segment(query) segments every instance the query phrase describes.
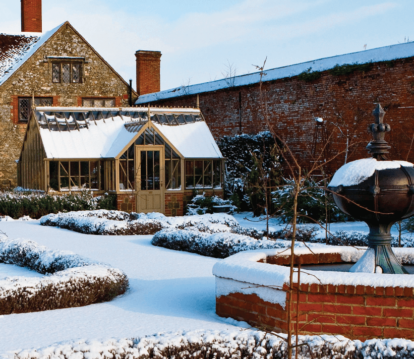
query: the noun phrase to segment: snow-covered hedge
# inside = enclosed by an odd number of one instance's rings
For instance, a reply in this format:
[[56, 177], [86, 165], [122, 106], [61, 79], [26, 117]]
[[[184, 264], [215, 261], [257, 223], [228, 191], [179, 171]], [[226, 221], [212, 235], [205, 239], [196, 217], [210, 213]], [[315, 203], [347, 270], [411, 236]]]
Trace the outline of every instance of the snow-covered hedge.
[[154, 234], [165, 228], [175, 228], [180, 229], [192, 227], [204, 232], [206, 231], [215, 232], [228, 230], [233, 226], [238, 226], [238, 222], [232, 216], [220, 214], [210, 214], [195, 216], [171, 217], [167, 217], [159, 213], [151, 213], [147, 214], [139, 213], [128, 213], [120, 211], [97, 210], [95, 211], [86, 211], [52, 214], [42, 217], [40, 224], [47, 226], [54, 226], [88, 234], [113, 235], [139, 235]]
[[188, 228], [183, 230], [165, 229], [155, 234], [151, 242], [153, 245], [175, 250], [186, 251], [216, 258], [225, 258], [233, 254], [243, 251], [250, 250], [263, 249], [284, 248], [290, 242], [284, 241], [273, 241], [264, 239], [258, 240], [248, 236], [229, 232], [209, 233], [201, 232], [192, 228]]
[[128, 287], [128, 280], [126, 276], [121, 270], [112, 268], [102, 264], [94, 262], [72, 253], [50, 250], [32, 241], [14, 239], [0, 238], [0, 262], [29, 268], [46, 275], [42, 277], [8, 277], [0, 281], [0, 314], [21, 313], [82, 306], [110, 300], [126, 291]]
[[[236, 359], [243, 358], [266, 359], [287, 358], [287, 345], [284, 334], [278, 336], [260, 331], [251, 330], [225, 331], [199, 330], [195, 331], [168, 333], [163, 333], [140, 338], [124, 339], [111, 339], [103, 341], [93, 340], [80, 340], [57, 344], [49, 347], [11, 352], [3, 355], [1, 359], [60, 359], [65, 358], [88, 359], [146, 359], [150, 358], [199, 359]], [[396, 358], [414, 359], [414, 341], [399, 339], [376, 339], [363, 342], [350, 340], [342, 336], [322, 335], [324, 336], [299, 336], [298, 358], [303, 359], [317, 358], [319, 359]]]
[[238, 207], [234, 206], [231, 200], [225, 200], [217, 196], [205, 196], [205, 192], [192, 198], [191, 203], [187, 205], [187, 209], [186, 214], [189, 215], [199, 215], [209, 213], [214, 213], [214, 207], [222, 207], [224, 206], [229, 208], [228, 213], [232, 214]]
[[103, 209], [112, 209], [116, 208], [116, 200], [115, 196], [102, 196], [94, 197], [92, 191], [84, 191], [74, 194], [58, 195], [48, 194], [38, 191], [31, 192], [30, 190], [25, 190], [21, 188], [17, 188], [12, 192], [10, 191], [0, 192], [0, 216], [9, 216], [15, 219], [25, 216], [29, 216], [37, 219], [46, 214], [71, 211]]

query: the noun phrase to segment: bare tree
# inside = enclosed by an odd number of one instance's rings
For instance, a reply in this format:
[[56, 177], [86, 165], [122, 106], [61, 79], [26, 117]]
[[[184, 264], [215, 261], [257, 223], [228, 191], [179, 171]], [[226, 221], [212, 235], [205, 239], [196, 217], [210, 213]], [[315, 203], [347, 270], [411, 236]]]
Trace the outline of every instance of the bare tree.
[[235, 79], [237, 72], [237, 70], [234, 64], [227, 61], [227, 64], [225, 64], [225, 68], [223, 72], [222, 71], [222, 75], [226, 82], [229, 88], [230, 87], [234, 87], [235, 85]]

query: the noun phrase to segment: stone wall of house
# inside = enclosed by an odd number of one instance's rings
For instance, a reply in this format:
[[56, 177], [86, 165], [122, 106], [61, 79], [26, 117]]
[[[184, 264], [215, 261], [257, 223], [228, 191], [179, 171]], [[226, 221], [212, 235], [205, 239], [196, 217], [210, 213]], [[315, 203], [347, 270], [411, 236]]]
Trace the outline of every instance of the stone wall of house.
[[[317, 130], [316, 117], [325, 118], [327, 138], [334, 131], [325, 157], [330, 158], [335, 157], [330, 170], [334, 170], [344, 163], [347, 138], [349, 142], [348, 161], [368, 156], [365, 148], [371, 137], [367, 130], [368, 125], [373, 122], [372, 110], [379, 101], [386, 111], [385, 121], [391, 125], [391, 133], [385, 137], [392, 147], [390, 155], [391, 159], [407, 159], [414, 162], [414, 148], [410, 149], [414, 131], [412, 124], [414, 117], [414, 58], [376, 63], [357, 69], [352, 73], [335, 75], [328, 71], [322, 72], [320, 78], [312, 81], [307, 81], [299, 76], [267, 82], [263, 82], [261, 91], [259, 84], [237, 87], [232, 87], [218, 91], [199, 94], [200, 108], [215, 138], [242, 133], [256, 133], [271, 128], [287, 142], [303, 165], [310, 167], [317, 154], [321, 152], [323, 140], [321, 135], [324, 130]], [[195, 94], [150, 103], [156, 106], [195, 106], [197, 101]], [[265, 111], [268, 116], [266, 122]], [[316, 146], [314, 140], [317, 135]]]
[[[9, 184], [15, 187], [17, 179], [17, 166], [15, 161], [19, 158], [26, 127], [25, 123], [19, 123], [18, 114], [18, 97], [27, 97], [53, 97], [53, 106], [82, 106], [82, 98], [115, 98], [115, 106], [128, 106], [129, 87], [96, 53], [69, 24], [65, 24], [29, 59], [0, 87], [0, 185], [5, 186]], [[52, 63], [47, 60], [47, 56], [62, 56], [85, 57], [86, 61], [83, 65], [83, 83], [52, 83]]]

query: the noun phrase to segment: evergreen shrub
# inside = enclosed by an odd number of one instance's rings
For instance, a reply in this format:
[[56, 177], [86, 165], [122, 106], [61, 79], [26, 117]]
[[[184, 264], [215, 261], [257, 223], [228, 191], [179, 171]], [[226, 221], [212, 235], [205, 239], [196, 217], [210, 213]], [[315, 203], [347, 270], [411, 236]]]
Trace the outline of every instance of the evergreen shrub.
[[237, 211], [252, 211], [257, 215], [263, 212], [264, 194], [254, 188], [257, 181], [257, 159], [260, 158], [263, 167], [270, 169], [280, 168], [280, 156], [274, 156], [275, 141], [272, 135], [268, 130], [254, 135], [245, 134], [233, 136], [225, 136], [217, 142], [223, 156], [227, 159], [226, 164], [225, 197], [231, 200], [233, 204], [237, 207]]
[[47, 194], [37, 191], [22, 191], [19, 189], [12, 191], [0, 192], [0, 216], [9, 216], [15, 219], [25, 216], [29, 216], [35, 220], [45, 215], [53, 213], [86, 210], [105, 209], [112, 210], [116, 209], [116, 197], [112, 195], [108, 195], [93, 197], [92, 191], [84, 191], [74, 194], [57, 195]]

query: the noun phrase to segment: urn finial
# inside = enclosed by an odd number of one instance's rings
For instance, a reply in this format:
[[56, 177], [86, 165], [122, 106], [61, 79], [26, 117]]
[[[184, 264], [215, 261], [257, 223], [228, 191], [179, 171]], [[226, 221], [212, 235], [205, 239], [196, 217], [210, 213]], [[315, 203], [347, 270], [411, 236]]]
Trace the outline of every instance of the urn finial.
[[391, 131], [390, 125], [384, 123], [385, 112], [379, 103], [373, 112], [375, 122], [369, 126], [369, 130], [373, 136], [373, 140], [369, 143], [367, 147], [368, 151], [372, 156], [378, 160], [388, 160], [386, 155], [391, 147], [384, 139], [385, 137], [385, 133]]

